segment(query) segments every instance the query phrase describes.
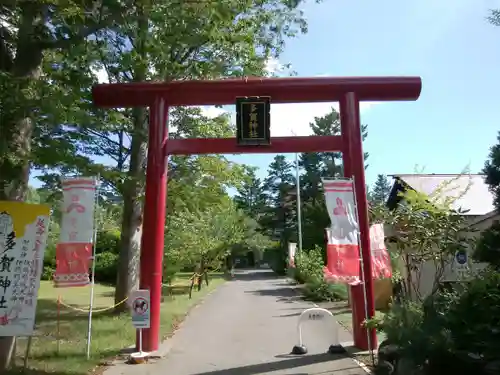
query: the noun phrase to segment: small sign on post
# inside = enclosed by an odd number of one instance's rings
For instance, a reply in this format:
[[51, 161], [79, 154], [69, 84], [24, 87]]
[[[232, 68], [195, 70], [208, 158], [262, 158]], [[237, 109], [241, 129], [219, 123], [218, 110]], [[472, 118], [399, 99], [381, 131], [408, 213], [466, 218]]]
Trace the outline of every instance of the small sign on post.
[[146, 328], [150, 328], [150, 312], [149, 308], [150, 304], [150, 294], [149, 290], [136, 290], [131, 293], [131, 308], [132, 322], [135, 328], [140, 329]]
[[244, 146], [253, 145], [271, 145], [270, 132], [270, 97], [241, 97], [236, 99], [236, 115], [237, 137], [237, 143]]
[[131, 354], [131, 359], [136, 363], [141, 363], [147, 358], [147, 353], [144, 353], [142, 349], [142, 330], [145, 328], [150, 328], [150, 291], [145, 289], [141, 290], [136, 290], [131, 293], [130, 298], [130, 306], [131, 310], [132, 322], [135, 328], [139, 330], [139, 352]]
[[469, 262], [468, 255], [466, 250], [460, 250], [455, 253], [455, 270], [458, 276], [462, 278], [466, 276], [468, 276], [467, 275], [469, 271]]

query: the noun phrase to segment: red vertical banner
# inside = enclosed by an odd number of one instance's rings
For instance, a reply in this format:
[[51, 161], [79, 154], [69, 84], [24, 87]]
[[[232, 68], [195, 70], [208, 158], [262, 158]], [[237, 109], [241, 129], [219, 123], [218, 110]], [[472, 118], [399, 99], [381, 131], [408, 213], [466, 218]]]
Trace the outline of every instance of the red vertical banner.
[[89, 269], [92, 256], [94, 229], [94, 216], [97, 184], [98, 182], [96, 178], [86, 178], [83, 177], [66, 179], [62, 180], [63, 195], [62, 220], [60, 240], [56, 248], [56, 271], [53, 279], [55, 287], [65, 287], [84, 286], [90, 284]]
[[385, 244], [384, 224], [375, 224], [370, 226], [370, 246], [373, 275], [373, 279], [388, 278], [392, 277], [392, 270], [390, 257]]
[[351, 283], [359, 280], [359, 257], [358, 226], [355, 206], [353, 181], [349, 179], [340, 179], [338, 180], [323, 180], [323, 185], [326, 205], [331, 222], [331, 227], [326, 229], [327, 237], [327, 265], [324, 270], [325, 278], [336, 282]]

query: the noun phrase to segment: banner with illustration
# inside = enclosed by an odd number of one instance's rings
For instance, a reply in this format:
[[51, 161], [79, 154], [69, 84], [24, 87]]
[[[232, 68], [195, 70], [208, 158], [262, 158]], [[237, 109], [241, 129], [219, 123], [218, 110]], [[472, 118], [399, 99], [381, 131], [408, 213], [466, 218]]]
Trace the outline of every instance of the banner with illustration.
[[390, 257], [387, 249], [385, 243], [385, 238], [384, 225], [380, 223], [378, 224], [374, 224], [370, 226], [370, 245], [372, 261], [372, 270], [373, 278], [378, 279], [384, 278], [388, 278], [392, 277], [392, 269]]
[[295, 243], [288, 243], [288, 267], [293, 268], [295, 267], [295, 259], [297, 244]]
[[89, 273], [89, 269], [92, 256], [94, 229], [94, 216], [97, 186], [98, 180], [92, 177], [65, 178], [62, 182], [63, 195], [62, 218], [60, 240], [56, 248], [56, 271], [54, 277], [54, 283], [56, 287], [65, 287], [84, 286], [90, 284]]
[[331, 227], [326, 229], [328, 242], [327, 245], [327, 265], [324, 269], [325, 278], [337, 282], [353, 283], [359, 280], [359, 272], [360, 268], [358, 234], [359, 228], [356, 213], [353, 181], [349, 179], [339, 179], [337, 180], [323, 180], [323, 185], [327, 210], [331, 221]]
[[8, 202], [0, 201], [0, 336], [29, 336], [33, 334], [38, 292], [47, 240], [50, 212], [50, 207], [45, 205], [29, 204], [18, 202]]
[[[331, 228], [326, 228], [327, 238], [327, 265], [324, 270], [325, 277], [331, 281], [348, 283], [357, 282], [360, 278], [360, 249], [358, 241], [359, 229], [356, 212], [353, 181], [348, 179], [340, 179], [338, 180], [323, 180], [323, 184], [326, 204], [331, 221]], [[385, 245], [384, 224], [375, 224], [370, 227], [370, 244], [373, 278], [378, 279], [392, 277], [391, 264], [389, 255]]]

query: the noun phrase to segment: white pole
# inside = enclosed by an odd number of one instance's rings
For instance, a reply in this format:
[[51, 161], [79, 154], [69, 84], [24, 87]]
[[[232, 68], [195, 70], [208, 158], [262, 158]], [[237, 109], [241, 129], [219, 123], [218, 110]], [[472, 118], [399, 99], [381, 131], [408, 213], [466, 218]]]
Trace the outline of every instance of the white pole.
[[88, 360], [90, 358], [91, 342], [92, 318], [94, 297], [95, 281], [96, 252], [96, 241], [97, 237], [98, 217], [99, 193], [100, 175], [98, 175], [96, 182], [95, 196], [94, 217], [94, 229], [92, 249], [92, 255], [91, 262], [92, 260], [91, 271], [91, 284], [90, 297], [88, 319], [87, 345], [86, 352], [86, 356]]
[[301, 208], [300, 179], [299, 168], [298, 153], [295, 153], [295, 157], [296, 177], [296, 184], [297, 206], [297, 213], [298, 235], [298, 249], [300, 253], [302, 250], [302, 231]]
[[[366, 284], [364, 269], [364, 261], [362, 247], [360, 237], [360, 232], [359, 228], [360, 226], [359, 222], [359, 218], [355, 188], [355, 179], [352, 175], [353, 192], [355, 213], [358, 225], [357, 237], [360, 255], [361, 268], [363, 283]], [[371, 340], [370, 333], [368, 329], [366, 329], [367, 335], [368, 348], [371, 356], [372, 362], [374, 362], [373, 351]], [[369, 320], [368, 312], [367, 299], [366, 288], [364, 284], [363, 287], [363, 292], [365, 312], [365, 317]], [[371, 261], [371, 258], [367, 261]]]
[[143, 351], [142, 336], [142, 328], [139, 328], [139, 351], [141, 358], [142, 356]]
[[[300, 252], [302, 249], [302, 228], [301, 211], [301, 207], [300, 184], [300, 175], [298, 157], [298, 153], [295, 153], [295, 163], [296, 175], [296, 179], [297, 211], [297, 217], [298, 239], [298, 251]], [[290, 129], [292, 135], [297, 136], [293, 129]]]

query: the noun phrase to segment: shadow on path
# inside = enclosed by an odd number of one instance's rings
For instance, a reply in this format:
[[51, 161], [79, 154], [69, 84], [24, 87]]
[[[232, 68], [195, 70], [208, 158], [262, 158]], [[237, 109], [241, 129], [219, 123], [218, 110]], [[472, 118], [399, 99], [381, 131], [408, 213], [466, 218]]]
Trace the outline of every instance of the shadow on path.
[[267, 280], [278, 280], [283, 278], [279, 276], [270, 269], [236, 269], [233, 281], [234, 280], [241, 281], [246, 281]]
[[[275, 371], [291, 369], [321, 363], [334, 361], [347, 357], [343, 355], [334, 355], [326, 353], [321, 354], [309, 355], [300, 357], [294, 356], [290, 356], [290, 359], [285, 359], [281, 361], [250, 365], [227, 369], [204, 372], [195, 374], [196, 375], [252, 375], [263, 374]], [[308, 375], [308, 373], [303, 373], [302, 372], [289, 374], [292, 375]], [[342, 371], [351, 369], [351, 367], [341, 369]], [[282, 359], [285, 356], [275, 356]], [[328, 373], [333, 374], [333, 371]], [[358, 367], [352, 367], [353, 369]]]

